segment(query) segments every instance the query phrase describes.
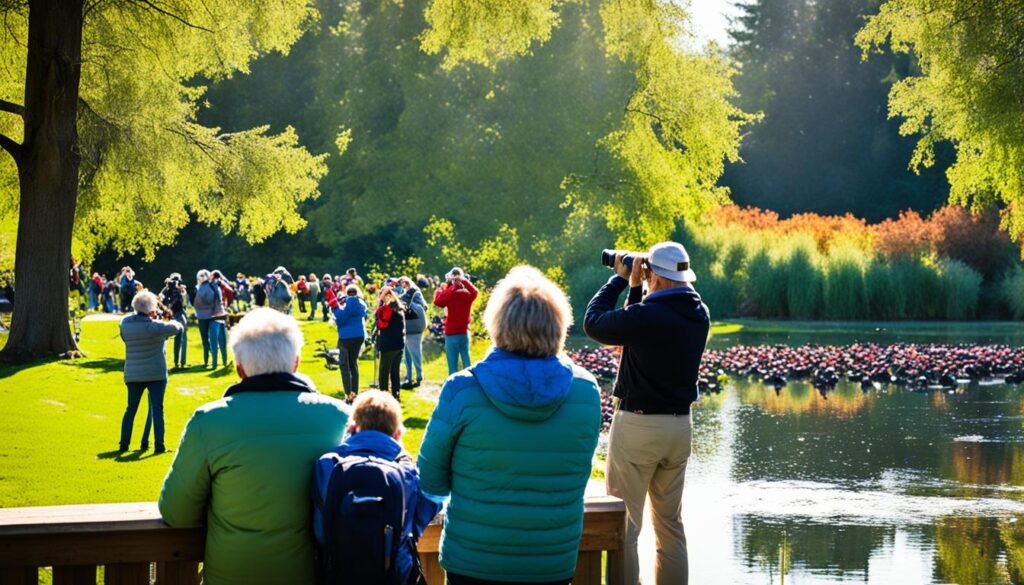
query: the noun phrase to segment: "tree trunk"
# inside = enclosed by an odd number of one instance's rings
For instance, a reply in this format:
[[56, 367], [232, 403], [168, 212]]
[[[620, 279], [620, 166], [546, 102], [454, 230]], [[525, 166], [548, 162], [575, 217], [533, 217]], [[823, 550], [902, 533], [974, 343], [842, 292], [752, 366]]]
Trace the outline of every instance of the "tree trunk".
[[77, 151], [76, 113], [79, 94], [83, 21], [83, 0], [29, 0], [28, 54], [25, 85], [24, 140], [16, 159], [20, 183], [20, 202], [15, 264], [15, 299], [9, 339], [0, 357], [3, 361], [23, 361], [66, 354], [78, 350], [68, 323], [68, 303], [71, 239], [76, 205], [80, 157]]

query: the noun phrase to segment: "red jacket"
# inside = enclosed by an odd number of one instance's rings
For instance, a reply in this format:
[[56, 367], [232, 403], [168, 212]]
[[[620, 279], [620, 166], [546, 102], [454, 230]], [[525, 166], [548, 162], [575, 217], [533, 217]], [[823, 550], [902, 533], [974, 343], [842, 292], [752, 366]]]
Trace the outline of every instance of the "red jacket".
[[459, 277], [453, 285], [436, 289], [434, 297], [434, 304], [439, 307], [447, 308], [447, 315], [444, 322], [444, 335], [460, 335], [467, 334], [471, 318], [471, 307], [478, 295], [478, 290], [469, 280]]

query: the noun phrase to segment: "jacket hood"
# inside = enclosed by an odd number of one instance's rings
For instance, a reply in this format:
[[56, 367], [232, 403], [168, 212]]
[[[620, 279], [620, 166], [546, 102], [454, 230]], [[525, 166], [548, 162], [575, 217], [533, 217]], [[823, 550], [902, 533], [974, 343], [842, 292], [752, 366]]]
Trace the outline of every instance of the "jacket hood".
[[500, 412], [512, 418], [535, 421], [546, 420], [555, 413], [568, 396], [573, 379], [573, 365], [567, 358], [554, 356], [542, 358], [527, 358], [493, 347], [484, 359], [473, 367], [471, 371], [488, 398]]
[[403, 450], [402, 445], [389, 436], [382, 432], [373, 430], [365, 430], [348, 436], [334, 452], [343, 457], [354, 454], [371, 455], [392, 461], [397, 459]]
[[683, 318], [695, 322], [706, 322], [708, 318], [700, 296], [695, 290], [687, 286], [657, 292], [654, 297], [649, 296], [643, 301], [662, 304]]

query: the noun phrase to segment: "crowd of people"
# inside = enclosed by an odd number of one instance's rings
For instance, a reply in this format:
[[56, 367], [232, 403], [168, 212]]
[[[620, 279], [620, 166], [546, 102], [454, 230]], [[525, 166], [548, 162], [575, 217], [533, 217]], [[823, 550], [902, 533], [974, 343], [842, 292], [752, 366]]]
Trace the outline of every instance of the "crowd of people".
[[[400, 276], [365, 286], [353, 269], [340, 278], [292, 277], [282, 266], [254, 284], [243, 276], [230, 283], [219, 270], [199, 270], [194, 288], [172, 273], [158, 295], [141, 287], [131, 298], [132, 313], [121, 321], [128, 403], [122, 422], [121, 450], [129, 448], [133, 420], [145, 391], [151, 406], [142, 445], [146, 449], [151, 422], [157, 451], [165, 450], [161, 403], [168, 381], [165, 339], [175, 337], [174, 365], [186, 364], [187, 306], [193, 306], [204, 343], [204, 360], [227, 364], [229, 348], [240, 381], [228, 387], [222, 398], [198, 408], [188, 422], [161, 491], [159, 508], [171, 526], [206, 528], [204, 583], [312, 583], [327, 577], [331, 582], [420, 583], [416, 540], [439, 509], [446, 508], [439, 557], [450, 584], [569, 583], [574, 574], [583, 521], [583, 499], [604, 414], [608, 414], [596, 378], [564, 352], [573, 313], [564, 292], [535, 268], [523, 266], [511, 270], [492, 290], [483, 317], [492, 347], [481, 361], [471, 363], [469, 325], [478, 290], [462, 270], [454, 267], [436, 287], [432, 303], [444, 312], [442, 326], [449, 370], [415, 462], [404, 450], [398, 389], [422, 382], [421, 340], [428, 323], [422, 281]], [[686, 583], [688, 565], [681, 513], [682, 485], [691, 442], [690, 405], [697, 397], [699, 369], [711, 320], [696, 290], [684, 247], [666, 242], [632, 258], [616, 255], [613, 275], [589, 304], [583, 329], [597, 342], [620, 346], [607, 465], [607, 489], [626, 503], [625, 563], [612, 569], [634, 584], [640, 580], [636, 544], [646, 499], [650, 496], [657, 542], [655, 569], [658, 583]], [[297, 372], [304, 338], [291, 312], [297, 295], [304, 295], [311, 311], [305, 318], [334, 318], [346, 402], [318, 392], [308, 377]], [[378, 350], [380, 391], [360, 391], [357, 361], [369, 337]], [[230, 306], [255, 304], [234, 324]], [[400, 385], [400, 364], [405, 359], [407, 376]], [[626, 306], [616, 306], [628, 287]]]

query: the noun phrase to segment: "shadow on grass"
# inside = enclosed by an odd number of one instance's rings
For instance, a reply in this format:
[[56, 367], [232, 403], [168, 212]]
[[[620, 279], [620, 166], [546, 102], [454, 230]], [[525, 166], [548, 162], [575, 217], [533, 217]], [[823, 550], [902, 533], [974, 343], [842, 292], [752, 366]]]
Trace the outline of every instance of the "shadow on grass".
[[90, 359], [74, 363], [75, 366], [85, 369], [98, 370], [106, 373], [115, 372], [120, 372], [124, 370], [124, 360], [116, 358], [104, 358], [100, 359]]
[[227, 366], [220, 366], [215, 370], [211, 371], [208, 375], [208, 377], [215, 378], [221, 378], [235, 373], [235, 369], [232, 364]]
[[172, 455], [172, 451], [167, 451], [158, 454], [151, 451], [131, 450], [123, 452], [119, 450], [112, 450], [99, 453], [95, 457], [100, 460], [112, 460], [119, 463], [128, 463], [135, 462], [155, 457], [159, 457], [167, 455]]
[[420, 417], [408, 417], [403, 421], [404, 426], [408, 429], [422, 429], [426, 428], [428, 420], [424, 418]]

